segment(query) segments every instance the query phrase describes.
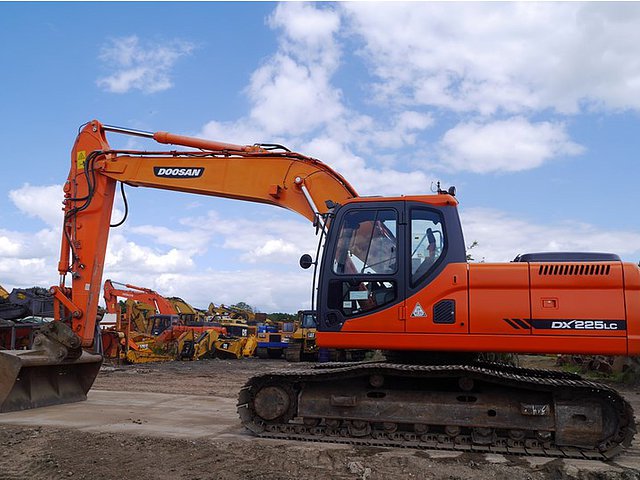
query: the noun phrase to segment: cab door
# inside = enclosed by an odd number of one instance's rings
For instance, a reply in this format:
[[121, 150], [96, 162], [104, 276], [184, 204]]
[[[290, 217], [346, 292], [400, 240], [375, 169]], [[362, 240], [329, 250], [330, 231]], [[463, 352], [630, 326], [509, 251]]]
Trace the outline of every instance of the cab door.
[[404, 201], [379, 202], [365, 201], [346, 205], [340, 208], [333, 223], [325, 251], [319, 294], [319, 323], [322, 331], [374, 332], [404, 332], [404, 309], [406, 265], [406, 232], [404, 218]]
[[406, 286], [407, 290], [406, 311], [406, 333], [469, 333], [468, 299], [468, 268], [463, 237], [456, 208], [452, 206], [442, 206], [416, 202], [407, 202], [406, 211], [408, 238], [408, 260]]

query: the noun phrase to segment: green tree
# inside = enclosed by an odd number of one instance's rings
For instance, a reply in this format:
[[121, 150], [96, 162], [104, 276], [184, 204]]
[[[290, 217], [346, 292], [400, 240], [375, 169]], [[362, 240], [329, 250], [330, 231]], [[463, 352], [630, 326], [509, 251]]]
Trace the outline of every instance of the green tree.
[[276, 313], [271, 313], [267, 315], [269, 319], [270, 319], [277, 322], [292, 322], [296, 320], [297, 319], [297, 315], [293, 314], [278, 312], [274, 312]]
[[253, 313], [255, 313], [253, 307], [252, 307], [246, 303], [241, 301], [236, 304], [230, 306], [232, 307], [229, 308], [233, 308], [246, 311]]

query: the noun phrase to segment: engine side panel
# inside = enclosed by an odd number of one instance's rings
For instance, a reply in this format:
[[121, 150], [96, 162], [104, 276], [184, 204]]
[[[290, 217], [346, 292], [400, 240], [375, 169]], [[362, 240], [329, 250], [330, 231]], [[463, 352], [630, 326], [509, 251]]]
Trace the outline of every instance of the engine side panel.
[[531, 327], [534, 335], [591, 336], [595, 338], [608, 337], [625, 337], [627, 328], [622, 267], [620, 262], [556, 262], [552, 263], [529, 263], [531, 283]]
[[487, 263], [471, 263], [469, 267], [470, 332], [476, 334], [488, 334], [527, 335], [531, 334], [531, 328], [527, 320], [531, 317], [529, 293], [529, 269], [526, 263], [495, 264]]

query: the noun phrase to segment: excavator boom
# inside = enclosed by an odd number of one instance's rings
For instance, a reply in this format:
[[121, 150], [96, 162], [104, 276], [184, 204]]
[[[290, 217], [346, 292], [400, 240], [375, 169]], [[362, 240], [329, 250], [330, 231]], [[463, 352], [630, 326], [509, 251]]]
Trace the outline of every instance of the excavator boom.
[[[107, 313], [118, 313], [118, 297], [123, 297], [135, 301], [141, 302], [155, 307], [155, 313], [171, 315], [178, 313], [169, 300], [153, 290], [146, 288], [128, 284], [120, 284], [109, 279], [104, 281], [103, 292]], [[114, 284], [121, 286], [122, 288], [116, 288]]]
[[[325, 199], [338, 203], [357, 196], [356, 192], [342, 176], [320, 161], [292, 152], [267, 150], [261, 147], [241, 147], [162, 133], [149, 135], [166, 142], [177, 142], [200, 151], [168, 152], [121, 151], [111, 150], [106, 140], [105, 131], [130, 132], [126, 130], [103, 126], [96, 120], [85, 126], [79, 134], [72, 152], [72, 166], [65, 188], [65, 221], [59, 270], [62, 284], [54, 289], [56, 297], [72, 314], [72, 328], [80, 337], [85, 348], [93, 344], [96, 313], [99, 297], [95, 284], [100, 285], [102, 275], [116, 182], [121, 182], [129, 185], [171, 190], [271, 204], [295, 211], [312, 221], [328, 210]], [[71, 291], [65, 290], [64, 279], [69, 272], [72, 278]]]
[[[343, 202], [358, 195], [342, 176], [320, 161], [291, 151], [278, 145], [236, 145], [188, 137], [162, 132], [150, 133], [104, 125], [95, 120], [84, 125], [78, 135], [71, 153], [71, 167], [64, 188], [64, 221], [59, 264], [60, 283], [50, 289], [54, 297], [55, 329], [43, 330], [36, 342], [42, 349], [25, 352], [4, 351], [0, 354], [0, 411], [18, 410], [40, 406], [82, 400], [97, 375], [102, 357], [91, 352], [98, 351], [95, 343], [98, 306], [114, 197], [117, 183], [221, 197], [275, 205], [297, 212], [314, 223], [330, 208], [324, 201]], [[121, 151], [112, 149], [107, 140], [107, 132], [150, 138], [160, 143], [187, 147], [182, 151]], [[74, 363], [81, 363], [83, 368], [73, 368]]]

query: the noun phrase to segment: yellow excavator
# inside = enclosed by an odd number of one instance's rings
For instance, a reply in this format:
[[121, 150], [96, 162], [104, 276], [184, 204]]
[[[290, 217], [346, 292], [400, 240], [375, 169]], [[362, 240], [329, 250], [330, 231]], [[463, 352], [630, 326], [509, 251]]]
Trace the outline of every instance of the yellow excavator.
[[199, 310], [191, 305], [183, 299], [179, 297], [167, 297], [167, 300], [171, 303], [178, 314], [182, 322], [186, 324], [191, 323], [198, 323], [205, 322], [206, 312]]
[[178, 340], [177, 360], [198, 360], [203, 358], [212, 357], [216, 351], [216, 342], [221, 334], [215, 330], [206, 330], [202, 332], [195, 332], [191, 329], [181, 334]]

